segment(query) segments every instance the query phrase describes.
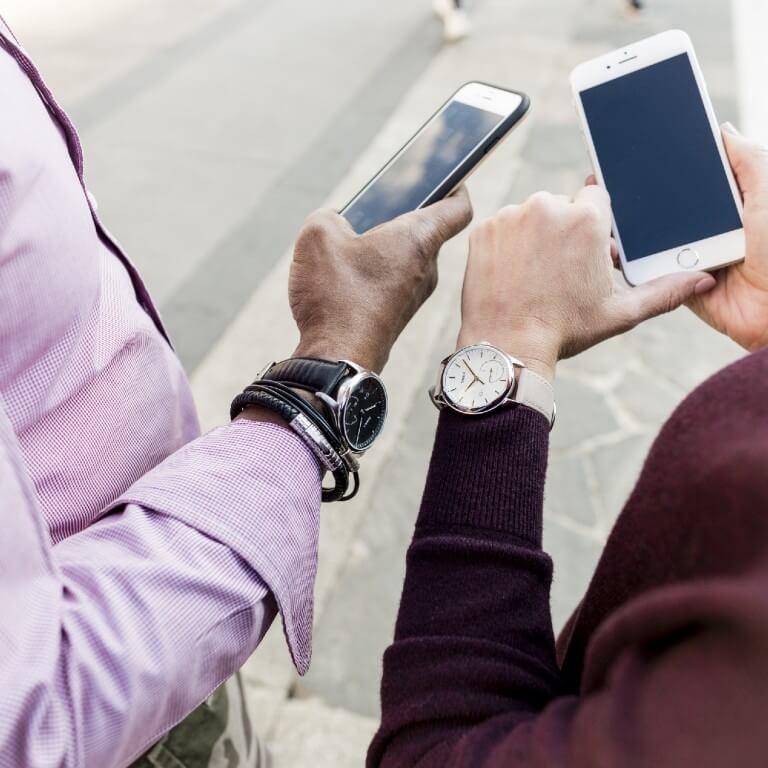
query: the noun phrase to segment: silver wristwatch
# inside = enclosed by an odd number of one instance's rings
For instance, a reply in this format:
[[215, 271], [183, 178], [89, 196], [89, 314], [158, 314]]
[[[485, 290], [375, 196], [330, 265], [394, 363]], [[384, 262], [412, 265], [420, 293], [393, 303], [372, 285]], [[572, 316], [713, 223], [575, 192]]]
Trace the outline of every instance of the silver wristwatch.
[[526, 367], [524, 363], [487, 342], [481, 342], [463, 348], [443, 360], [439, 369], [437, 383], [430, 389], [430, 397], [437, 408], [448, 407], [462, 414], [473, 415], [487, 413], [507, 404], [515, 403], [534, 409], [546, 417], [552, 427], [555, 421], [556, 409], [552, 386], [543, 378]]

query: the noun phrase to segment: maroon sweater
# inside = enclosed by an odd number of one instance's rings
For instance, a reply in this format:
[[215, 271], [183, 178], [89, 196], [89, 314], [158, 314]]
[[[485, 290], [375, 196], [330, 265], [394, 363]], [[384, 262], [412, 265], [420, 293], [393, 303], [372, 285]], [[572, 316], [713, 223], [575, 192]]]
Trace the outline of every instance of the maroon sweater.
[[556, 647], [548, 604], [553, 564], [541, 548], [542, 509], [548, 440], [547, 422], [536, 413], [521, 407], [474, 420], [447, 412], [441, 416], [425, 494], [411, 547], [394, 642], [384, 656], [381, 727], [370, 748], [368, 766], [503, 766], [745, 768], [768, 766], [768, 350], [744, 358], [700, 386], [674, 413], [655, 442], [636, 487], [617, 522], [582, 603]]

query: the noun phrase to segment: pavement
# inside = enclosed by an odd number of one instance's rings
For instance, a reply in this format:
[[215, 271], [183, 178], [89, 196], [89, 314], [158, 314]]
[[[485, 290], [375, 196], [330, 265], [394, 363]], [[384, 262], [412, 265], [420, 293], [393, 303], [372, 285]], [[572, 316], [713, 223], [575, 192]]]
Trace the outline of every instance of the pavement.
[[[292, 240], [306, 214], [319, 205], [341, 206], [461, 82], [476, 78], [527, 91], [533, 98], [533, 114], [476, 174], [469, 185], [478, 218], [543, 188], [562, 193], [576, 190], [590, 168], [571, 105], [566, 75], [577, 62], [666, 28], [681, 27], [692, 33], [720, 120], [730, 120], [768, 141], [768, 100], [763, 100], [764, 47], [756, 32], [768, 21], [762, 0], [649, 0], [647, 11], [630, 18], [620, 0], [478, 0], [470, 6], [475, 34], [458, 45], [444, 46], [427, 0], [335, 0], [331, 4], [302, 0], [69, 0], [4, 0], [2, 9], [80, 129], [85, 147], [87, 177], [105, 218], [147, 278], [190, 375], [205, 427], [224, 422], [230, 398], [268, 361], [288, 355], [296, 340], [285, 292]], [[458, 323], [458, 304], [466, 247], [466, 234], [443, 249], [439, 289], [402, 337], [384, 374], [391, 397], [390, 419], [382, 440], [364, 462], [362, 494], [351, 504], [323, 509], [312, 670], [301, 680], [292, 671], [279, 626], [273, 628], [244, 671], [255, 727], [268, 742], [278, 768], [359, 766], [377, 722], [381, 654], [391, 638], [409, 542], [437, 420], [425, 394], [438, 361], [452, 348]], [[577, 604], [659, 426], [690, 389], [741, 353], [682, 309], [560, 366], [556, 388], [558, 408], [546, 494], [545, 546], [556, 562], [551, 611], [558, 628]]]

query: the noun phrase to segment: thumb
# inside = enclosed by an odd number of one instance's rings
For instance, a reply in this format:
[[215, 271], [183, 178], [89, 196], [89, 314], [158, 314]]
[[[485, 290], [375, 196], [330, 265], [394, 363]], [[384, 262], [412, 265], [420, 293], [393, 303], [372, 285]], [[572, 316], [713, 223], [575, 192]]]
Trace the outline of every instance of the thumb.
[[715, 286], [716, 280], [713, 275], [703, 272], [685, 273], [672, 274], [657, 278], [639, 286], [617, 294], [615, 299], [622, 305], [617, 309], [625, 321], [629, 320], [629, 325], [632, 327], [646, 320], [669, 312], [677, 308], [694, 296], [708, 292]]
[[417, 232], [428, 241], [437, 249], [445, 242], [461, 232], [471, 222], [473, 214], [472, 205], [466, 187], [461, 186], [455, 193], [431, 205], [403, 215], [398, 220], [412, 231]]
[[724, 142], [727, 154], [746, 204], [752, 205], [756, 204], [768, 210], [768, 148], [741, 135], [732, 124], [726, 123], [722, 126]]

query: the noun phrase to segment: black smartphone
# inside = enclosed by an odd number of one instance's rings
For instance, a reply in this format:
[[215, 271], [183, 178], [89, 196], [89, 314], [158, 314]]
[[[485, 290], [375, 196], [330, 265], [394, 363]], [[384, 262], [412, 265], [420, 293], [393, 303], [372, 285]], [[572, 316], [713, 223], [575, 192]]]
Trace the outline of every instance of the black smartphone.
[[422, 127], [409, 141], [341, 211], [356, 232], [361, 234], [400, 215], [429, 205], [451, 194], [529, 111], [530, 100], [526, 94], [478, 82], [471, 82], [462, 86]]

